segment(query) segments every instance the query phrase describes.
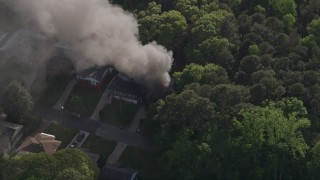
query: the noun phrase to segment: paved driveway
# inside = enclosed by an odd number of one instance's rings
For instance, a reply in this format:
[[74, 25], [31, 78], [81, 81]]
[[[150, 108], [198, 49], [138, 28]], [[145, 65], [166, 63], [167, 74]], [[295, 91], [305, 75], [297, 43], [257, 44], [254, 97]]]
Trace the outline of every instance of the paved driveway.
[[35, 113], [41, 117], [46, 121], [56, 121], [60, 122], [62, 119], [63, 125], [64, 125], [81, 130], [94, 134], [108, 140], [117, 141], [142, 149], [150, 151], [153, 151], [155, 148], [150, 139], [142, 136], [139, 134], [124, 129], [120, 129], [112, 125], [91, 120], [87, 118], [74, 118], [67, 116], [59, 110], [47, 107], [43, 107], [35, 110]]

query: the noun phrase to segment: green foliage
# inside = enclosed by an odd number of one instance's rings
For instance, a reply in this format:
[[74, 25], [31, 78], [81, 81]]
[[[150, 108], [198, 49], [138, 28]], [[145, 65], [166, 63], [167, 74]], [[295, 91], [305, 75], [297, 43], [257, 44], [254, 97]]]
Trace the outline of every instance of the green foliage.
[[148, 8], [144, 11], [140, 11], [139, 13], [139, 17], [144, 18], [142, 17], [149, 16], [150, 16], [154, 14], [161, 14], [161, 5], [156, 3], [157, 2], [153, 1], [149, 3], [148, 4]]
[[265, 8], [263, 6], [259, 5], [257, 5], [254, 9], [255, 12], [258, 13], [265, 14], [266, 12]]
[[260, 59], [258, 56], [254, 55], [250, 55], [245, 57], [241, 60], [240, 65], [240, 67], [244, 72], [251, 73], [256, 71], [260, 69], [261, 68], [261, 64]]
[[310, 174], [311, 178], [314, 179], [318, 179], [316, 178], [320, 177], [320, 170], [319, 172], [320, 166], [320, 141], [315, 144], [315, 146], [311, 149], [312, 157], [312, 158], [310, 162], [308, 162], [308, 167]]
[[187, 90], [176, 96], [175, 94], [167, 96], [164, 102], [159, 104], [159, 107], [157, 107], [157, 113], [154, 117], [153, 122], [156, 124], [160, 124], [160, 128], [158, 130], [155, 134], [157, 141], [161, 146], [162, 148], [166, 149], [171, 143], [175, 141], [176, 134], [182, 131], [187, 131], [190, 136], [194, 136], [200, 134], [204, 132], [209, 128], [209, 124], [213, 117], [215, 110], [214, 112], [213, 104], [206, 98], [198, 96], [195, 92], [190, 90]]
[[4, 179], [4, 170], [8, 163], [7, 159], [6, 159], [2, 156], [0, 156], [0, 179]]
[[[319, 48], [320, 38], [320, 0], [312, 0], [172, 0], [141, 1], [116, 0], [129, 9], [135, 9], [138, 16], [140, 38], [143, 44], [155, 41], [171, 50], [175, 59], [172, 70], [174, 81], [174, 92], [165, 98], [149, 106], [147, 117], [142, 120], [142, 132], [153, 137], [158, 144], [161, 175], [166, 179], [313, 179], [318, 177], [318, 146], [308, 142], [313, 142], [319, 132], [320, 94], [320, 52]], [[307, 155], [308, 146], [314, 147]], [[308, 129], [310, 122], [306, 117], [311, 119], [311, 127]]]
[[68, 105], [67, 103], [67, 108], [70, 109], [72, 107], [76, 107], [76, 109], [83, 109], [85, 105], [84, 101], [81, 97], [77, 95], [72, 95], [74, 96], [71, 96]]
[[195, 64], [190, 64], [186, 66], [182, 72], [175, 72], [173, 76], [175, 78], [176, 86], [178, 91], [181, 91], [185, 85], [192, 83], [209, 84], [216, 85], [214, 84], [226, 83], [229, 81], [228, 78], [226, 71], [221, 67], [217, 65], [213, 64], [208, 64], [204, 66], [202, 66]]
[[33, 106], [32, 96], [30, 94], [19, 82], [15, 81], [13, 81], [6, 87], [2, 95], [1, 105], [3, 109], [3, 110], [7, 115], [9, 120], [13, 122], [21, 122], [22, 118], [23, 117], [29, 112], [32, 110]]
[[279, 16], [283, 16], [287, 14], [293, 14], [291, 15], [296, 16], [297, 14], [296, 10], [297, 6], [294, 0], [268, 0], [269, 2], [269, 3], [275, 12], [275, 14]]
[[86, 178], [86, 177], [82, 175], [79, 171], [74, 169], [75, 168], [69, 168], [65, 169], [59, 173], [56, 179], [57, 180], [85, 180]]
[[206, 14], [200, 18], [196, 21], [194, 26], [192, 29], [192, 33], [194, 37], [194, 41], [198, 43], [200, 43], [214, 36], [216, 36], [220, 35], [221, 31], [220, 28], [224, 19], [229, 16], [232, 16], [232, 14], [226, 11], [222, 10], [219, 10]]
[[200, 17], [203, 15], [203, 11], [197, 6], [197, 0], [177, 0], [176, 2], [175, 9], [181, 13], [186, 19], [187, 21], [191, 21], [193, 23]]
[[[250, 97], [249, 90], [247, 87], [239, 85], [227, 84], [220, 84], [213, 87], [209, 87], [208, 93], [208, 97], [211, 101], [215, 103], [218, 111], [225, 114], [231, 115], [237, 111], [237, 105], [248, 102]], [[204, 92], [203, 88], [207, 88], [203, 85], [202, 90]]]
[[[198, 172], [200, 167], [199, 168], [201, 152], [197, 147], [196, 144], [187, 139], [184, 135], [180, 135], [176, 141], [173, 145], [171, 150], [167, 151], [161, 158], [162, 171], [164, 175], [165, 178], [184, 179], [194, 179], [198, 177], [196, 173], [194, 172]], [[173, 172], [172, 169], [176, 169]]]
[[[308, 27], [307, 29], [309, 34], [311, 35], [307, 36], [310, 40], [308, 41], [313, 40], [317, 43], [319, 44], [320, 42], [320, 18], [316, 19], [312, 20], [312, 21]], [[307, 41], [309, 40], [304, 40]]]
[[53, 155], [56, 160], [57, 160], [59, 165], [64, 169], [69, 168], [73, 168], [78, 171], [87, 179], [96, 179], [94, 178], [98, 176], [98, 171], [96, 166], [91, 160], [83, 151], [76, 149], [65, 149], [63, 150], [58, 151]]
[[296, 22], [296, 21], [295, 17], [291, 14], [288, 14], [284, 15], [282, 19], [283, 19], [284, 24], [288, 27], [293, 27], [293, 26]]
[[54, 179], [56, 178], [61, 179], [65, 179], [66, 177], [70, 177], [70, 175], [75, 175], [78, 177], [85, 179], [96, 179], [98, 170], [85, 153], [79, 150], [75, 149], [66, 149], [58, 151], [53, 155], [48, 155], [44, 153], [33, 154], [27, 155], [17, 158], [10, 160], [4, 170], [4, 179]]
[[68, 111], [80, 113], [82, 117], [86, 117], [90, 116], [97, 104], [97, 103], [101, 96], [101, 93], [99, 93], [90, 88], [79, 86], [75, 86], [72, 90], [65, 104], [65, 110]]
[[306, 117], [307, 113], [301, 101], [294, 98], [289, 99], [283, 99], [277, 102], [268, 102], [262, 107], [257, 106], [249, 108], [243, 109], [239, 112], [240, 118], [238, 119], [234, 119], [234, 125], [240, 132], [240, 134], [236, 140], [240, 147], [250, 156], [255, 159], [254, 162], [258, 163], [258, 158], [262, 158], [262, 156], [264, 149], [268, 149], [268, 154], [263, 154], [272, 160], [268, 162], [272, 170], [271, 172], [266, 171], [265, 177], [274, 177], [278, 178], [282, 176], [283, 168], [281, 164], [283, 164], [285, 159], [289, 159], [292, 158], [297, 159], [305, 157], [308, 147], [302, 135], [302, 129], [310, 126], [310, 121]]
[[182, 42], [186, 34], [187, 25], [185, 17], [181, 15], [179, 11], [171, 10], [173, 11], [164, 12], [160, 14], [153, 14], [144, 16], [139, 19], [140, 35], [142, 42], [147, 43], [152, 41], [156, 41], [160, 44], [163, 45], [169, 49], [175, 48], [179, 46]]
[[250, 46], [249, 45], [248, 53], [251, 55], [259, 55], [260, 49], [259, 51], [259, 47], [255, 44], [254, 44]]

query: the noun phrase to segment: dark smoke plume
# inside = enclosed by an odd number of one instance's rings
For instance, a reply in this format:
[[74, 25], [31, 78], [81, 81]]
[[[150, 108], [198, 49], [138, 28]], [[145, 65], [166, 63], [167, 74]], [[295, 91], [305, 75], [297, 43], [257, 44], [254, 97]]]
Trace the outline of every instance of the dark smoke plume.
[[138, 25], [137, 21], [133, 15], [114, 5], [104, 0], [0, 0], [14, 9], [20, 16], [25, 25], [34, 28], [49, 37], [54, 37], [67, 43], [73, 53], [71, 58], [75, 66], [79, 70], [84, 69], [93, 65], [112, 65], [118, 70], [125, 73], [139, 82], [143, 82], [147, 85], [160, 84], [164, 86], [168, 86], [170, 81], [169, 72], [173, 61], [172, 52], [168, 51], [163, 47], [154, 42], [144, 45], [141, 44], [138, 38]]

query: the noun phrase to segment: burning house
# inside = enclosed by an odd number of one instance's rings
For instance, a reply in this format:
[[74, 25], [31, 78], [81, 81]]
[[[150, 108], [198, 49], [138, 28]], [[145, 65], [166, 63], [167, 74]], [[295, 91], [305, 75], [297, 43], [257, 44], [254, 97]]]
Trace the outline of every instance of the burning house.
[[141, 87], [125, 74], [123, 73], [119, 73], [115, 78], [112, 83], [111, 85], [110, 83], [109, 89], [113, 97], [113, 98], [122, 100], [128, 102], [136, 104], [138, 104], [142, 102], [142, 91]]
[[77, 83], [81, 86], [83, 86], [91, 88], [101, 93], [106, 86], [108, 82], [110, 82], [113, 77], [113, 68], [109, 67], [92, 67], [90, 68], [85, 70], [77, 74], [76, 79], [77, 77]]

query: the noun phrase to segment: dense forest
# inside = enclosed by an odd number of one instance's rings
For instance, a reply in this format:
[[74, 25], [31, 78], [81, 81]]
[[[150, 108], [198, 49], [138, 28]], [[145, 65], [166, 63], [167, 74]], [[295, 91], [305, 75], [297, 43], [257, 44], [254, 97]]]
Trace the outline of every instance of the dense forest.
[[135, 13], [139, 23], [140, 38], [143, 43], [155, 41], [173, 51], [175, 60], [171, 71], [174, 83], [174, 91], [165, 98], [150, 105], [147, 118], [143, 122], [144, 132], [150, 135], [157, 144], [160, 156], [155, 165], [161, 175], [162, 179], [316, 179], [320, 177], [320, 46], [320, 0], [155, 0], [114, 0], [114, 2]]

